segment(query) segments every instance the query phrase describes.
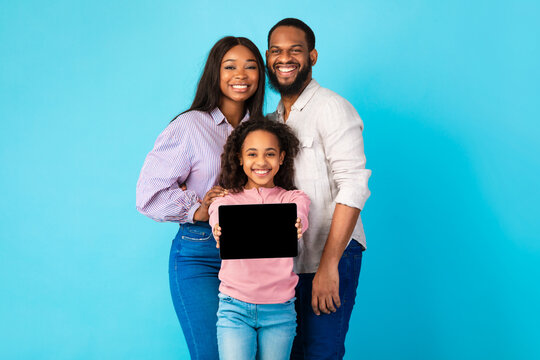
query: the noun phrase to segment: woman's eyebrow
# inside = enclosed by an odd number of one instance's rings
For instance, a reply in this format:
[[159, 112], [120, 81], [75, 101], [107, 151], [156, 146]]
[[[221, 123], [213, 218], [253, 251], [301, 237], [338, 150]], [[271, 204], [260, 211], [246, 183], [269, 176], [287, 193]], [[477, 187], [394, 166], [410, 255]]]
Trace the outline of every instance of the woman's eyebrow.
[[[237, 61], [237, 59], [232, 58], [230, 59], [226, 59], [222, 61], [222, 63], [234, 61]], [[256, 60], [254, 59], [247, 59], [246, 62], [256, 62]]]

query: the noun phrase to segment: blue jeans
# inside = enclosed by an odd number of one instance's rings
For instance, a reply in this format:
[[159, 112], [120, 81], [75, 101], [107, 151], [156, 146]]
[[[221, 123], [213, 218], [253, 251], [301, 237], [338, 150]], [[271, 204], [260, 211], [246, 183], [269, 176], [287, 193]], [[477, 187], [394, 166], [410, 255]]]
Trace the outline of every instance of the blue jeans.
[[297, 335], [294, 342], [290, 359], [299, 360], [342, 359], [345, 353], [345, 337], [348, 330], [351, 315], [355, 300], [361, 265], [363, 247], [357, 241], [351, 241], [343, 254], [338, 266], [339, 274], [339, 294], [341, 302], [341, 306], [335, 313], [315, 315], [311, 306], [312, 284], [315, 273], [299, 274], [299, 282], [296, 288], [296, 309], [298, 317]]
[[221, 260], [210, 227], [208, 223], [198, 222], [194, 224], [182, 224], [172, 244], [169, 263], [169, 276], [171, 293], [174, 307], [183, 331], [189, 350], [192, 359], [203, 360], [215, 360], [219, 359], [217, 344], [216, 328], [218, 303], [218, 292], [219, 282], [218, 275], [221, 265]]
[[294, 306], [294, 298], [284, 303], [274, 304], [252, 304], [241, 301], [224, 294], [219, 293], [219, 303], [217, 331], [220, 360], [285, 360], [289, 359], [296, 326], [296, 314]]

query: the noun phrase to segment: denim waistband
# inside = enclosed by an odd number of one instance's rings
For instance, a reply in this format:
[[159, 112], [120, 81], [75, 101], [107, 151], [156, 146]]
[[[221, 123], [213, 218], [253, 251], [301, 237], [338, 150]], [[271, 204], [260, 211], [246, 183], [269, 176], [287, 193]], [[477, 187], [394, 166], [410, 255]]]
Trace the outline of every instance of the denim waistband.
[[195, 223], [181, 223], [180, 226], [189, 228], [190, 227], [201, 227], [211, 229], [211, 227], [208, 221], [195, 221]]

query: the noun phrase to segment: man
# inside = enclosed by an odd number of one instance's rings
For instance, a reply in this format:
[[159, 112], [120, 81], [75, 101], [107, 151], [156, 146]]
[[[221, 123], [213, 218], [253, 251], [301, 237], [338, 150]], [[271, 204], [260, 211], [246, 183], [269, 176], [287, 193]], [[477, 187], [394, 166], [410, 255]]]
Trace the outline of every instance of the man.
[[367, 185], [371, 171], [366, 169], [362, 135], [363, 123], [350, 103], [335, 93], [320, 86], [312, 77], [312, 68], [317, 61], [314, 32], [299, 19], [287, 18], [277, 23], [269, 32], [266, 56], [268, 76], [272, 87], [281, 93], [281, 99], [276, 112], [269, 116], [275, 120], [284, 122], [295, 131], [301, 143], [301, 150], [295, 162], [296, 172], [296, 185], [308, 195], [312, 201], [310, 212], [310, 227], [300, 243], [299, 255], [295, 261], [295, 269], [300, 278], [296, 290], [296, 305], [298, 324], [291, 359], [342, 359], [345, 352], [344, 342], [355, 299], [365, 238], [359, 214], [370, 194]]

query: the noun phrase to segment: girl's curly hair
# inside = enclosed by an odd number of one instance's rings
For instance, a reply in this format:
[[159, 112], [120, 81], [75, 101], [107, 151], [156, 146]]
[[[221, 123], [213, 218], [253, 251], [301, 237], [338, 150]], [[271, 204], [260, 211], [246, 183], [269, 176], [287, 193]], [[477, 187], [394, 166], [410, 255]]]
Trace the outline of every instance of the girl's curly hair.
[[274, 134], [278, 140], [280, 151], [285, 151], [285, 157], [283, 162], [274, 178], [274, 184], [286, 190], [292, 190], [296, 189], [294, 182], [294, 159], [299, 150], [299, 141], [290, 128], [286, 125], [261, 116], [252, 116], [249, 120], [242, 123], [231, 133], [227, 139], [221, 158], [221, 171], [218, 182], [220, 186], [233, 192], [241, 192], [246, 184], [248, 180], [239, 159], [244, 141], [248, 134], [257, 130], [262, 130]]

